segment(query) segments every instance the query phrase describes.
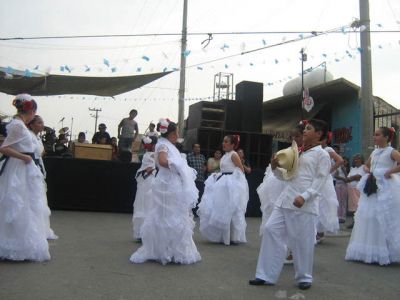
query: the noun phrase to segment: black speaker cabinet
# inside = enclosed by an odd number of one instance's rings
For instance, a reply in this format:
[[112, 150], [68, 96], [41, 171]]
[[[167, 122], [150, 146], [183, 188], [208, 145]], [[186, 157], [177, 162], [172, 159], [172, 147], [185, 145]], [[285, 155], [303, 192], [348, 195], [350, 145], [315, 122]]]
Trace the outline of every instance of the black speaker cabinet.
[[235, 100], [220, 100], [217, 102], [223, 104], [225, 112], [224, 129], [227, 130], [234, 130], [241, 131], [242, 122], [242, 118], [241, 103]]
[[244, 131], [257, 132], [261, 133], [262, 129], [262, 114], [263, 92], [263, 85], [262, 83], [247, 81], [242, 81], [236, 85], [236, 101], [241, 104], [241, 130]]

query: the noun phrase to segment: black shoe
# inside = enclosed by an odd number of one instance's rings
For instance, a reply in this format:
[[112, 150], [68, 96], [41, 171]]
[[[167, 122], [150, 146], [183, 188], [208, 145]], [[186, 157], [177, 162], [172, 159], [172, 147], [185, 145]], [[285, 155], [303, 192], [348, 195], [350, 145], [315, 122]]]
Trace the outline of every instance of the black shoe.
[[300, 282], [298, 285], [299, 289], [304, 290], [306, 290], [312, 287], [310, 286], [313, 285], [309, 282]]
[[261, 279], [257, 278], [254, 279], [250, 280], [249, 279], [249, 284], [252, 285], [275, 285], [271, 283]]

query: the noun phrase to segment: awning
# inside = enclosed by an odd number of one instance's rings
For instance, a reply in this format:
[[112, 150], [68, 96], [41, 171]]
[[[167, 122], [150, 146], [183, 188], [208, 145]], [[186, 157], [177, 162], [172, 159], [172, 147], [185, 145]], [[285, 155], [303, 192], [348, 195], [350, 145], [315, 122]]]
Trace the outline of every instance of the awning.
[[11, 95], [15, 95], [21, 93], [28, 93], [33, 96], [42, 96], [68, 94], [82, 94], [102, 96], [113, 96], [127, 92], [141, 87], [151, 82], [171, 73], [172, 72], [165, 72], [148, 74], [131, 76], [107, 77], [92, 77], [78, 76], [50, 75], [46, 76], [38, 74], [29, 74], [29, 78], [20, 71], [12, 74], [7, 73], [5, 68], [0, 68], [0, 92], [6, 93]]
[[[284, 111], [280, 110], [270, 110], [266, 113], [264, 110], [262, 133], [273, 135], [274, 139], [279, 141], [290, 142], [290, 136], [294, 129], [299, 123], [301, 120], [301, 109], [299, 103], [298, 107], [291, 107]], [[303, 111], [303, 119], [311, 119], [317, 115], [321, 111], [325, 105], [325, 103], [317, 103], [310, 113]]]

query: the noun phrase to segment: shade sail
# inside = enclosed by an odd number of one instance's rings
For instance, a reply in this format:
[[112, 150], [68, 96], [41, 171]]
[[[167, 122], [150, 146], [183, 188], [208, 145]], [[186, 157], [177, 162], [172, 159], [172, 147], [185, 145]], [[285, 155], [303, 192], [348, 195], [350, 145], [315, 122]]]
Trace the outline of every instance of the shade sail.
[[27, 93], [33, 96], [42, 96], [68, 94], [82, 94], [102, 96], [113, 96], [127, 92], [141, 87], [172, 72], [165, 72], [148, 74], [131, 76], [107, 77], [92, 77], [78, 76], [50, 75], [46, 76], [38, 74], [30, 74], [31, 77], [24, 76], [17, 73], [10, 74], [6, 73], [4, 68], [0, 68], [0, 92], [15, 95], [21, 93]]

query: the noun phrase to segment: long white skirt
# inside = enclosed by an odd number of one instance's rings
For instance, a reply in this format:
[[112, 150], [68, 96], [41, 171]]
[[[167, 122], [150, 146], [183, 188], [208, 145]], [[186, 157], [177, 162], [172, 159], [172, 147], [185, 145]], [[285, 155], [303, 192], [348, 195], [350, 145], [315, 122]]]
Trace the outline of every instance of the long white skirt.
[[0, 178], [0, 258], [19, 261], [23, 260], [44, 261], [49, 260], [50, 256], [47, 238], [47, 228], [44, 220], [49, 218], [50, 210], [46, 204], [46, 191], [43, 182], [43, 176], [40, 172], [39, 168], [32, 162], [27, 165], [20, 159], [10, 158]]
[[[134, 263], [142, 263], [148, 260], [153, 260], [158, 261], [164, 265], [170, 262], [185, 264], [191, 264], [200, 261], [201, 257], [193, 240], [193, 234], [194, 224], [191, 208], [187, 203], [196, 203], [198, 192], [193, 182], [193, 186], [191, 191], [183, 191], [181, 180], [178, 175], [171, 175], [175, 177], [165, 181], [158, 177], [154, 179], [152, 187], [151, 207], [148, 214], [144, 220], [141, 229], [142, 241], [143, 245], [131, 256], [130, 261]], [[187, 196], [196, 198], [190, 200], [186, 199]]]
[[273, 210], [275, 206], [275, 202], [278, 198], [282, 191], [284, 187], [285, 183], [283, 180], [279, 180], [273, 173], [269, 165], [266, 170], [265, 175], [262, 182], [257, 189], [257, 191], [260, 201], [261, 207], [260, 207], [262, 214], [262, 222], [260, 226], [260, 235], [262, 235], [266, 223], [271, 215]]
[[248, 184], [243, 172], [239, 169], [235, 169], [232, 175], [223, 175], [216, 173], [209, 177], [205, 183], [205, 191], [202, 197], [202, 200], [199, 206], [198, 214], [200, 218], [200, 231], [203, 237], [212, 242], [221, 243], [228, 245], [232, 242], [239, 243], [243, 243], [247, 242], [245, 233], [247, 225], [245, 219], [245, 214], [249, 197]]
[[137, 182], [137, 186], [135, 199], [133, 207], [133, 215], [132, 219], [133, 225], [133, 239], [141, 239], [142, 237], [141, 229], [145, 218], [148, 215], [151, 208], [151, 192], [152, 184], [154, 179], [154, 175], [149, 175], [145, 180], [142, 176], [138, 176], [136, 180]]
[[332, 177], [330, 176], [326, 181], [324, 186], [322, 190], [322, 194], [319, 201], [319, 215], [317, 219], [319, 221], [316, 225], [317, 232], [326, 232], [335, 233], [339, 230], [338, 209], [339, 202], [338, 201], [336, 192], [333, 183]]
[[358, 208], [355, 214], [355, 222], [350, 241], [346, 253], [345, 259], [350, 260], [361, 261], [367, 263], [377, 263], [381, 265], [386, 265], [395, 262], [400, 262], [400, 179], [399, 175], [392, 175], [391, 179], [385, 179], [381, 176], [376, 175], [378, 187], [378, 192], [368, 197], [363, 191], [368, 174], [362, 177], [358, 186], [360, 190], [361, 194]]

